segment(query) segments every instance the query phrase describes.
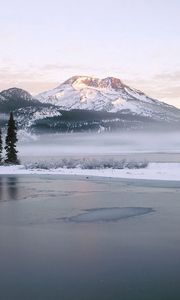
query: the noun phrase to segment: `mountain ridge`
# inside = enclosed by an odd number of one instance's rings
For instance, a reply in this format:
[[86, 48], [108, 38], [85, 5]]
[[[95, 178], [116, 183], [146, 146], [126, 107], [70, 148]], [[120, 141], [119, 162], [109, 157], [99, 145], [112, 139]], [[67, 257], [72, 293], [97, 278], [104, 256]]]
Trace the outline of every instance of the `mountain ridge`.
[[[73, 76], [55, 88], [45, 92], [38, 94], [36, 97], [40, 102], [52, 104], [58, 106], [62, 109], [68, 110], [75, 109], [102, 111], [114, 112], [123, 111], [131, 111], [131, 113], [140, 114], [146, 116], [152, 116], [154, 108], [149, 107], [154, 105], [158, 107], [176, 109], [174, 106], [168, 104], [152, 98], [148, 96], [144, 93], [136, 89], [130, 87], [122, 82], [119, 78], [109, 77], [103, 79], [87, 76]], [[144, 108], [143, 106], [144, 102], [145, 104]]]
[[[98, 131], [108, 131], [129, 128], [145, 128], [147, 124], [151, 126], [159, 124], [168, 126], [173, 124], [180, 127], [180, 109], [155, 99], [149, 97], [144, 93], [136, 89], [130, 87], [123, 83], [120, 79], [112, 77], [101, 79], [88, 76], [73, 76], [59, 85], [54, 89], [41, 93], [37, 96], [33, 96], [29, 93], [22, 89], [16, 88], [11, 88], [0, 92], [0, 113], [8, 114], [11, 110], [14, 112], [19, 128], [34, 130], [44, 131], [48, 130], [53, 132], [85, 131], [93, 130]], [[3, 126], [1, 121], [0, 125]]]

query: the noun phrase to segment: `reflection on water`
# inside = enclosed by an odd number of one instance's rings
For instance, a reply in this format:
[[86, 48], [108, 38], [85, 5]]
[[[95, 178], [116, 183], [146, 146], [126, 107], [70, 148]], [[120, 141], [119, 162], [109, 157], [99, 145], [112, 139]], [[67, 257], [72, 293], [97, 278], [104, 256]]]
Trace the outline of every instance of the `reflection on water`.
[[7, 190], [9, 198], [9, 200], [17, 200], [18, 194], [18, 178], [16, 177], [8, 177], [7, 180]]
[[6, 201], [17, 200], [18, 198], [18, 178], [14, 176], [6, 177], [4, 177], [4, 178], [0, 176], [0, 201]]
[[3, 186], [2, 181], [2, 177], [0, 175], [0, 202], [2, 200], [3, 192]]

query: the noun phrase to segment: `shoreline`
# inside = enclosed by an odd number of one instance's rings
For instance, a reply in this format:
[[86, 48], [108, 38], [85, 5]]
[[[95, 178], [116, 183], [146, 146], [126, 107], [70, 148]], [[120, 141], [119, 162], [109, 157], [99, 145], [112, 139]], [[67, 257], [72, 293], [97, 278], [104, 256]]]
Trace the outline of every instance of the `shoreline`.
[[0, 166], [0, 176], [7, 175], [56, 175], [75, 176], [98, 177], [103, 178], [126, 179], [152, 180], [171, 181], [180, 181], [180, 163], [149, 163], [148, 167], [144, 168], [136, 169], [126, 169], [128, 168], [122, 169], [82, 169], [78, 168], [70, 169], [65, 168], [49, 169], [27, 169], [24, 165], [14, 166]]

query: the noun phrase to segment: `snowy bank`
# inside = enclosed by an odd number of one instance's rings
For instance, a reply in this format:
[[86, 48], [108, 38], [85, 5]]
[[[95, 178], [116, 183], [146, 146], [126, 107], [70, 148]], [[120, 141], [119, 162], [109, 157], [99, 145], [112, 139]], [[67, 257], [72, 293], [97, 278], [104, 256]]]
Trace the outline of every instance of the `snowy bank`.
[[93, 176], [101, 177], [118, 178], [141, 179], [158, 180], [180, 181], [180, 163], [149, 163], [146, 168], [134, 169], [114, 169], [110, 168], [102, 169], [90, 169], [72, 168], [74, 169], [68, 168], [44, 169], [33, 169], [27, 168], [23, 165], [17, 166], [0, 166], [0, 175], [17, 175], [26, 174], [33, 175], [31, 174], [50, 175], [70, 175]]

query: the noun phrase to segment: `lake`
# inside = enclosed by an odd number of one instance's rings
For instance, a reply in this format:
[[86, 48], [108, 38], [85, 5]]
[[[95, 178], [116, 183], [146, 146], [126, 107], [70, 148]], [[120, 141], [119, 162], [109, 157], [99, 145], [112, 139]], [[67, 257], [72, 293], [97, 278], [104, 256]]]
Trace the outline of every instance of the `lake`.
[[118, 299], [127, 300], [141, 300], [180, 299], [179, 281], [180, 275], [180, 182], [133, 180], [127, 180], [73, 176], [32, 175], [0, 176], [0, 255], [1, 277], [0, 282], [1, 300], [24, 299], [28, 300], [33, 299], [44, 300], [55, 299], [70, 300], [74, 299], [83, 300], [114, 300]]

